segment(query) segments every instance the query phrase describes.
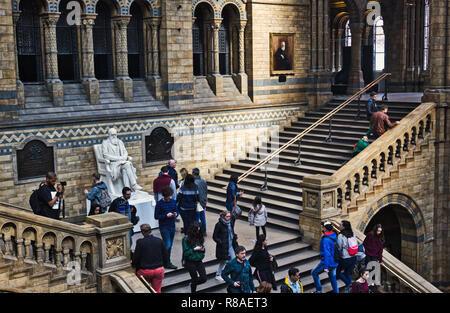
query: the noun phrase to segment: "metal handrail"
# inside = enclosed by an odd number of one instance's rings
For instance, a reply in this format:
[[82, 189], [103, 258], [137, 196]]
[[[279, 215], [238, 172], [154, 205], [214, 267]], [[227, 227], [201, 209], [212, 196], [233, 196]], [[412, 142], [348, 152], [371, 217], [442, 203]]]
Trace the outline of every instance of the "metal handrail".
[[255, 165], [244, 173], [238, 178], [238, 182], [240, 182], [262, 166], [263, 165], [271, 161], [275, 157], [289, 147], [295, 142], [300, 139], [308, 133], [313, 130], [318, 126], [329, 118], [330, 118], [347, 105], [360, 96], [368, 90], [386, 77], [391, 75], [391, 73], [384, 73], [352, 96], [337, 107], [326, 114], [321, 118], [308, 127], [302, 132], [283, 145], [282, 147], [268, 155], [266, 158]]

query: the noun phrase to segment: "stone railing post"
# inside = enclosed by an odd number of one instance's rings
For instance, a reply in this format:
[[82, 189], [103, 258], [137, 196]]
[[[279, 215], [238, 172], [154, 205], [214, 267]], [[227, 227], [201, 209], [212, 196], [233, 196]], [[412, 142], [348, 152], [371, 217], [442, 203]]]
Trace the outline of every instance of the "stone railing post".
[[46, 13], [42, 15], [43, 25], [44, 25], [45, 61], [46, 85], [49, 92], [53, 100], [53, 104], [56, 106], [64, 106], [63, 82], [59, 79], [58, 68], [57, 54], [56, 25], [61, 13]]
[[239, 43], [239, 73], [233, 75], [233, 79], [235, 83], [241, 94], [246, 95], [248, 94], [248, 77], [245, 71], [245, 28], [248, 20], [240, 20], [236, 26], [239, 36], [238, 35]]
[[132, 225], [126, 216], [116, 213], [106, 213], [100, 215], [88, 216], [85, 223], [94, 225], [97, 234], [98, 248], [93, 251], [94, 255], [98, 260], [96, 271], [97, 283], [97, 291], [103, 293], [112, 291], [111, 281], [109, 276], [118, 271], [131, 269], [130, 254], [130, 243], [129, 232]]
[[322, 234], [321, 229], [321, 222], [329, 220], [341, 214], [337, 208], [337, 194], [336, 190], [339, 185], [334, 177], [322, 175], [313, 175], [311, 176], [305, 177], [301, 183], [303, 200], [303, 210], [299, 218], [300, 229], [303, 233], [303, 240], [308, 243], [312, 244], [314, 249], [318, 249]]
[[115, 45], [116, 69], [116, 78], [115, 76], [116, 85], [122, 95], [124, 101], [129, 102], [133, 102], [133, 80], [129, 77], [128, 68], [128, 57], [127, 34], [127, 26], [130, 20], [131, 16], [129, 15], [121, 15], [113, 18], [114, 31], [115, 37]]
[[100, 101], [99, 81], [95, 78], [94, 59], [93, 32], [93, 27], [97, 14], [83, 14], [82, 17], [81, 33], [82, 55], [82, 83], [89, 98], [90, 104], [98, 104]]

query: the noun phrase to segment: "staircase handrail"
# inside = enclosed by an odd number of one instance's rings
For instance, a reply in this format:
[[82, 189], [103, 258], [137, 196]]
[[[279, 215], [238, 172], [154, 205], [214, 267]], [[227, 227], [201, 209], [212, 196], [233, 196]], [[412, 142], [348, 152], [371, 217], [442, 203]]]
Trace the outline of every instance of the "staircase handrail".
[[[437, 288], [414, 271], [401, 261], [399, 260], [385, 249], [383, 249], [383, 262], [381, 266], [404, 283], [416, 293], [442, 293], [442, 291]], [[353, 229], [353, 232], [360, 245], [364, 241], [365, 235], [357, 229]], [[339, 223], [335, 220], [331, 220], [335, 233], [339, 233]]]
[[238, 177], [238, 182], [240, 182], [258, 169], [265, 164], [271, 161], [275, 157], [311, 131], [330, 118], [331, 118], [338, 112], [350, 103], [355, 100], [379, 82], [387, 77], [391, 75], [391, 73], [384, 73], [363, 88], [341, 104], [326, 114], [321, 118], [315, 122], [275, 151], [271, 153], [263, 160], [259, 162], [251, 168]]
[[[351, 205], [355, 205], [355, 201], [364, 193], [363, 185], [368, 186], [373, 183], [382, 182], [382, 178], [388, 177], [392, 167], [398, 164], [418, 147], [426, 141], [434, 128], [433, 124], [435, 120], [435, 111], [436, 103], [423, 103], [403, 118], [401, 123], [389, 130], [341, 167], [331, 176], [338, 184], [338, 196], [342, 201], [340, 205], [338, 203], [338, 209], [342, 209], [345, 214], [348, 211], [345, 209]], [[368, 179], [364, 184], [364, 177]], [[358, 174], [359, 179], [355, 178]]]

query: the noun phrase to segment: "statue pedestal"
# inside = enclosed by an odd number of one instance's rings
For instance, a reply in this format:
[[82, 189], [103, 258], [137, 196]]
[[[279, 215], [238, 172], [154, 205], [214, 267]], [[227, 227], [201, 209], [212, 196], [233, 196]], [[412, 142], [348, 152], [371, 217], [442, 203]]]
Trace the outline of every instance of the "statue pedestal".
[[[129, 201], [130, 205], [134, 205], [137, 210], [137, 216], [139, 216], [139, 222], [133, 228], [134, 232], [140, 232], [140, 225], [147, 223], [152, 229], [160, 227], [158, 221], [154, 219], [154, 214], [156, 202], [153, 196], [145, 192], [137, 191], [133, 192]], [[89, 214], [90, 206], [90, 200], [86, 200], [86, 214]], [[111, 199], [113, 200], [121, 196], [121, 195], [110, 194]]]

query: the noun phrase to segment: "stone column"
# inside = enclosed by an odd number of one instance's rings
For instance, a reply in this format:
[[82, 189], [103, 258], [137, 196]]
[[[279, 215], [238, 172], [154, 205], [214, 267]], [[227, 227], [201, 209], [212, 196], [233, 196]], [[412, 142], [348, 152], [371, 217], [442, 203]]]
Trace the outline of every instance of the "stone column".
[[47, 88], [53, 100], [53, 104], [56, 106], [63, 106], [64, 104], [63, 84], [59, 78], [58, 73], [57, 50], [56, 27], [57, 22], [61, 13], [54, 13], [46, 13], [42, 15], [43, 24], [44, 28], [44, 42], [45, 60], [46, 80], [45, 80]]
[[124, 101], [129, 102], [133, 102], [133, 80], [129, 77], [128, 68], [128, 58], [127, 35], [127, 26], [130, 20], [131, 15], [122, 15], [113, 17], [112, 22], [114, 27], [115, 49], [115, 57], [116, 75], [115, 79], [116, 85], [123, 97]]
[[336, 71], [341, 71], [342, 69], [342, 52], [343, 50], [342, 41], [344, 34], [345, 29], [338, 29], [338, 40], [336, 44]]
[[363, 73], [361, 67], [361, 51], [362, 35], [364, 27], [364, 23], [355, 23], [350, 20], [351, 36], [352, 43], [351, 50], [351, 64], [348, 83], [347, 94], [353, 94], [357, 92], [364, 87]]
[[310, 90], [307, 94], [310, 110], [314, 110], [322, 106], [332, 98], [331, 85], [330, 76], [331, 78], [330, 59], [330, 54], [329, 43], [330, 45], [329, 20], [328, 14], [329, 8], [328, 0], [311, 0], [311, 27], [310, 31], [311, 45], [311, 58], [310, 67], [308, 75]]
[[24, 90], [24, 86], [20, 79], [19, 74], [18, 59], [17, 38], [17, 23], [20, 17], [21, 12], [13, 12], [13, 25], [14, 43], [15, 41], [14, 50], [15, 54], [16, 74], [17, 96], [19, 108], [24, 109], [25, 107]]
[[82, 16], [81, 33], [82, 57], [82, 83], [85, 89], [87, 95], [91, 104], [97, 104], [100, 102], [100, 98], [99, 81], [95, 78], [94, 57], [93, 34], [93, 27], [97, 14], [85, 14]]
[[212, 22], [210, 27], [213, 33], [212, 40], [212, 50], [211, 48], [212, 55], [211, 59], [213, 64], [212, 70], [212, 74], [208, 75], [207, 79], [208, 79], [209, 84], [216, 96], [222, 95], [223, 91], [223, 78], [220, 74], [219, 61], [219, 31], [222, 20], [221, 18], [215, 18]]
[[322, 235], [321, 228], [321, 222], [340, 216], [340, 212], [337, 208], [337, 191], [338, 184], [333, 177], [322, 175], [313, 175], [305, 177], [301, 183], [303, 199], [303, 211], [300, 213], [299, 222], [300, 229], [303, 234], [303, 241], [311, 244], [315, 250], [319, 250], [320, 239]]
[[416, 6], [414, 2], [413, 5], [407, 5], [407, 42], [406, 46], [410, 49], [407, 52], [406, 82], [405, 86], [407, 92], [412, 92], [416, 90], [417, 78], [416, 73], [415, 54], [418, 52], [416, 46], [416, 27], [415, 29], [416, 23], [415, 19], [416, 15], [415, 13]]
[[233, 74], [233, 79], [235, 83], [241, 94], [246, 95], [248, 94], [248, 77], [245, 71], [245, 28], [248, 20], [241, 20], [237, 26], [239, 47], [238, 46], [239, 52], [239, 74]]
[[162, 100], [163, 97], [161, 88], [162, 86], [161, 81], [159, 55], [159, 36], [161, 21], [161, 17], [152, 17], [144, 19], [147, 26], [147, 40], [149, 45], [147, 53], [148, 74], [147, 76], [148, 86], [150, 90], [157, 100]]

